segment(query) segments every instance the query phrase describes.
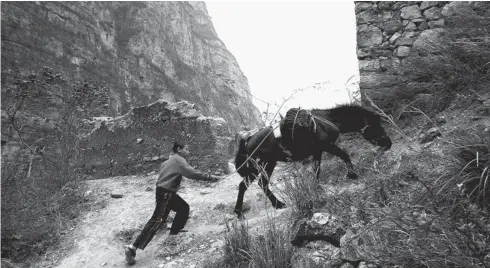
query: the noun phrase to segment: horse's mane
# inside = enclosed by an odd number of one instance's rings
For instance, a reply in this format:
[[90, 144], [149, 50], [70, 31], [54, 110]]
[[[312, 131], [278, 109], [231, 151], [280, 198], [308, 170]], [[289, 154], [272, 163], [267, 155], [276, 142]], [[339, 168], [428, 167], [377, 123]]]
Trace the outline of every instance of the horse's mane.
[[313, 114], [315, 111], [320, 114], [324, 114], [326, 118], [330, 117], [331, 118], [344, 118], [349, 117], [353, 115], [356, 116], [360, 116], [366, 118], [370, 122], [380, 122], [381, 118], [378, 114], [370, 109], [371, 108], [361, 106], [356, 104], [339, 104], [332, 108], [328, 109], [312, 109]]
[[356, 104], [339, 104], [335, 106], [335, 107], [327, 109], [314, 109], [311, 111], [328, 111], [330, 114], [335, 115], [356, 114], [360, 113], [364, 114], [368, 117], [375, 118], [379, 118], [379, 115], [375, 112], [366, 107], [361, 106]]

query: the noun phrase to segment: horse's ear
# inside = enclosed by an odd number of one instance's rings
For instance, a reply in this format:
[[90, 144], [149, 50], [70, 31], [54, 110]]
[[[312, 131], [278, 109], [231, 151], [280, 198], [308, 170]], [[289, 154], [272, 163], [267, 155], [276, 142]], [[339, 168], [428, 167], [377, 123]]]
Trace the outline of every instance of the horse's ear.
[[285, 120], [284, 119], [284, 116], [280, 113], [279, 114], [281, 121]]

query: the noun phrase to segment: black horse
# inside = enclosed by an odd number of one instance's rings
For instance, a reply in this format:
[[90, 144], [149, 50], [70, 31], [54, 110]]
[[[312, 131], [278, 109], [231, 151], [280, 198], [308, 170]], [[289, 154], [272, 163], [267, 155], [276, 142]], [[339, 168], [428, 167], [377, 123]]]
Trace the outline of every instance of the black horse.
[[[250, 184], [258, 177], [259, 184], [273, 205], [278, 210], [286, 205], [277, 199], [268, 187], [269, 179], [278, 161], [285, 162], [300, 161], [312, 156], [315, 162], [315, 168], [318, 180], [319, 174], [321, 157], [323, 152], [327, 152], [340, 158], [346, 163], [348, 170], [347, 177], [353, 179], [357, 178], [352, 165], [349, 155], [335, 144], [340, 133], [361, 132], [364, 138], [374, 145], [379, 146], [385, 150], [389, 150], [392, 144], [391, 140], [387, 135], [381, 124], [381, 119], [379, 115], [360, 106], [354, 105], [343, 105], [331, 109], [307, 111], [310, 123], [307, 135], [294, 134], [289, 144], [285, 143], [282, 138], [276, 138], [273, 133], [274, 128], [270, 126], [262, 129], [247, 138], [240, 138], [238, 151], [235, 158], [235, 166], [238, 172], [243, 179], [239, 186], [239, 191], [234, 211], [239, 217], [243, 217], [242, 209], [244, 194]], [[301, 110], [296, 109], [293, 114], [298, 115]], [[291, 154], [287, 154], [284, 149], [291, 150]], [[292, 114], [290, 109], [287, 114]], [[285, 128], [281, 127], [282, 133]], [[263, 173], [268, 176], [259, 175]]]

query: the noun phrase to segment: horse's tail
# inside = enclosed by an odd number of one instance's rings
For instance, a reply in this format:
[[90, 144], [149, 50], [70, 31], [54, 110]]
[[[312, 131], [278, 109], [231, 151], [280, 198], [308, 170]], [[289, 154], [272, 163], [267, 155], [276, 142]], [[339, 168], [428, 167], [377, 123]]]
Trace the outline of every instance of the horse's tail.
[[247, 148], [246, 147], [246, 139], [242, 138], [240, 138], [239, 143], [238, 150], [235, 157], [235, 167], [240, 175], [240, 176], [244, 177], [248, 175], [248, 165], [245, 163], [249, 157]]

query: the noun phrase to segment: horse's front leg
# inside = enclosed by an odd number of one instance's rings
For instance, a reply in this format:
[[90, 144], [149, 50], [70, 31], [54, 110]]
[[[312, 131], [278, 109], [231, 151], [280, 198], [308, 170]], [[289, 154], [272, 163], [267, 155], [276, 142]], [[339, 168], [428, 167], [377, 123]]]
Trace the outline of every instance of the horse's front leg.
[[253, 175], [250, 175], [243, 179], [239, 185], [239, 192], [237, 198], [236, 205], [233, 211], [237, 214], [238, 218], [243, 219], [244, 217], [242, 207], [243, 209], [243, 205], [244, 195], [246, 191], [251, 184], [254, 180]]
[[355, 179], [359, 177], [358, 176], [354, 171], [354, 169], [350, 158], [348, 154], [336, 145], [332, 143], [330, 145], [329, 143], [325, 149], [325, 151], [340, 158], [344, 161], [347, 166], [348, 172], [347, 177], [351, 179]]
[[268, 197], [274, 208], [279, 209], [286, 207], [286, 205], [282, 202], [278, 200], [275, 196], [270, 190], [268, 184], [269, 184], [269, 180], [277, 163], [278, 162], [274, 161], [270, 160], [271, 161], [262, 161], [258, 164], [262, 167], [260, 174], [258, 175], [260, 176], [259, 181], [259, 185], [263, 190], [267, 197]]

